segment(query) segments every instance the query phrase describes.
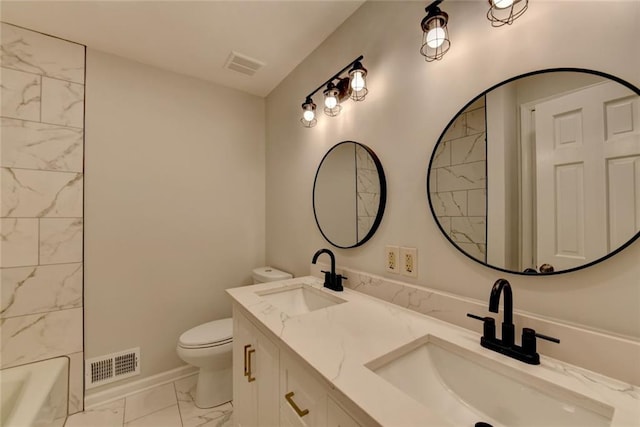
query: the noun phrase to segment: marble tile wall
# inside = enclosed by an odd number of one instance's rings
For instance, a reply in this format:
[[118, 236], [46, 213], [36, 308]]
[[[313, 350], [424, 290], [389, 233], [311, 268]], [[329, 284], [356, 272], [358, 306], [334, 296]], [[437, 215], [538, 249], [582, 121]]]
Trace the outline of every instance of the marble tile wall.
[[471, 256], [482, 261], [486, 261], [486, 185], [487, 178], [486, 167], [486, 145], [485, 100], [483, 96], [466, 109], [464, 113], [460, 114], [446, 133], [438, 146], [432, 167], [429, 190], [434, 211], [441, 225], [450, 238], [462, 249]]
[[2, 141], [0, 155], [1, 212], [0, 225], [0, 312], [1, 368], [9, 367], [65, 355], [70, 359], [69, 414], [83, 410], [83, 183], [85, 46], [3, 23], [0, 29], [2, 49], [1, 64], [1, 107], [0, 130]]
[[373, 160], [367, 151], [358, 145], [356, 148], [356, 155], [357, 203], [357, 207], [358, 241], [362, 240], [368, 233], [371, 229], [375, 221], [380, 203], [380, 183], [376, 166]]

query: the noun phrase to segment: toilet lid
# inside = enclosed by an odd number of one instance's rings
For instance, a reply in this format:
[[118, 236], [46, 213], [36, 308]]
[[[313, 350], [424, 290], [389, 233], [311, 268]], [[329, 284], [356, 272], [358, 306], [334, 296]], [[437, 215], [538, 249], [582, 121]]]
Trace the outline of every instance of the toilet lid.
[[221, 344], [233, 341], [232, 338], [233, 327], [232, 318], [226, 318], [202, 324], [186, 331], [180, 336], [179, 340], [180, 346], [191, 347], [195, 347], [210, 346], [216, 344]]

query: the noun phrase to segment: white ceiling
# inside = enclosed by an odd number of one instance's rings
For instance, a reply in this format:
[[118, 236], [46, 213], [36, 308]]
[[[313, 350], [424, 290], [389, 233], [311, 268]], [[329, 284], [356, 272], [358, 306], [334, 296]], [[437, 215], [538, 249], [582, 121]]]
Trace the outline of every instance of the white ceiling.
[[[4, 1], [0, 2], [1, 20], [6, 22], [87, 45], [91, 49], [100, 50], [161, 68], [237, 89], [260, 96], [266, 96], [309, 54], [319, 45], [362, 4], [365, 0], [300, 0], [278, 1], [272, 0], [250, 1], [238, 0], [216, 1], [146, 1], [90, 1]], [[223, 68], [232, 50], [267, 64], [252, 77]]]

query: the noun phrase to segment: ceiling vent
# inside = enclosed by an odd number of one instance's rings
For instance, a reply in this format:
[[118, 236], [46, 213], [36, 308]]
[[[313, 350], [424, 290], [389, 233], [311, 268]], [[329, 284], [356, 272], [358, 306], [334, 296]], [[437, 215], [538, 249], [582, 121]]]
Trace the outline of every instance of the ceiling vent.
[[253, 76], [257, 71], [265, 65], [265, 63], [249, 57], [245, 55], [232, 51], [224, 67], [230, 70], [238, 72], [249, 76]]

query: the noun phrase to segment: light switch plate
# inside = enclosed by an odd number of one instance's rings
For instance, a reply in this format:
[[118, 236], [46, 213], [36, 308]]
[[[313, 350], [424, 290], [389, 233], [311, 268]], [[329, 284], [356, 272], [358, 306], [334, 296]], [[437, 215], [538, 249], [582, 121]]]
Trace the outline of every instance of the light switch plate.
[[400, 265], [399, 247], [397, 246], [387, 245], [385, 248], [385, 265], [386, 271], [397, 274], [400, 274]]
[[401, 274], [405, 276], [412, 277], [417, 277], [417, 248], [400, 247], [400, 266]]

